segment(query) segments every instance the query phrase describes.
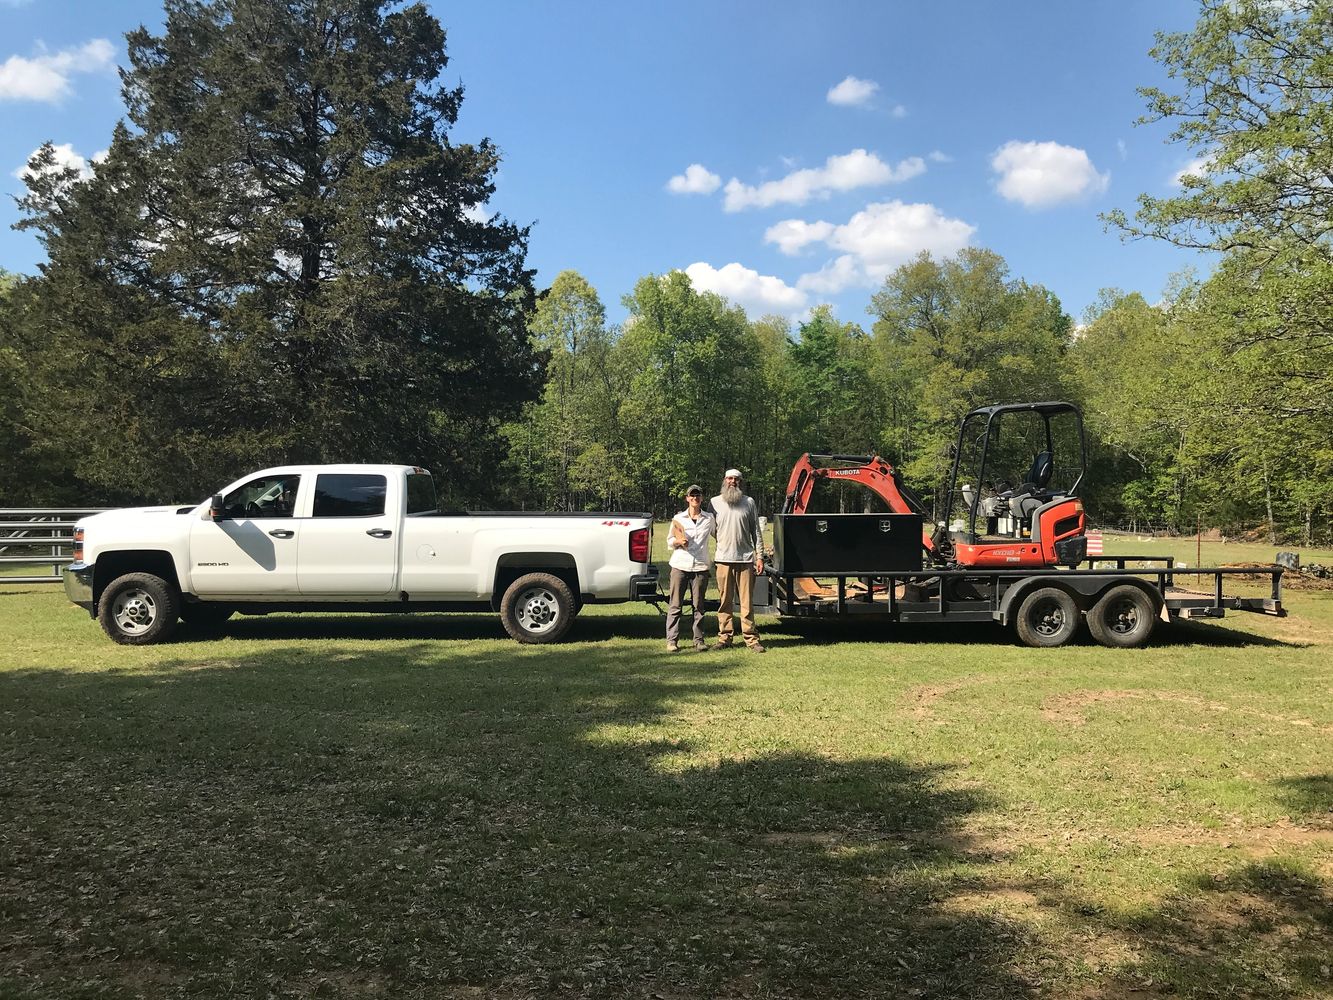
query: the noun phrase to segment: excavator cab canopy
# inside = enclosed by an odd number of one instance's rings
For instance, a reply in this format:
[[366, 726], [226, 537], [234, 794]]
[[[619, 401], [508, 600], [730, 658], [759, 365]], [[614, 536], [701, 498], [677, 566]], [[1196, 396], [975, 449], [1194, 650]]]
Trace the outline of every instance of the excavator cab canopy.
[[970, 544], [1025, 536], [1032, 513], [1056, 499], [1076, 497], [1086, 470], [1086, 444], [1081, 413], [1075, 404], [1061, 401], [989, 405], [972, 410], [961, 422], [945, 508], [947, 534], [954, 540]]

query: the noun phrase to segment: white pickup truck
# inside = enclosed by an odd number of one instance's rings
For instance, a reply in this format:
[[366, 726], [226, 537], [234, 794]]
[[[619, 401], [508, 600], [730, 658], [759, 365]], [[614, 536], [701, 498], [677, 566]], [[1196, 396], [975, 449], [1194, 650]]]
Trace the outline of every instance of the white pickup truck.
[[144, 645], [165, 640], [183, 618], [188, 625], [218, 625], [232, 614], [283, 611], [406, 611], [495, 610], [509, 634], [520, 642], [543, 643], [561, 639], [582, 605], [652, 599], [658, 592], [656, 568], [651, 561], [651, 517], [647, 514], [440, 513], [430, 472], [417, 467], [382, 465], [328, 465], [278, 467], [250, 475], [196, 506], [120, 509], [87, 517], [75, 524], [73, 562], [63, 573], [70, 599], [98, 619], [108, 636], [118, 643]]

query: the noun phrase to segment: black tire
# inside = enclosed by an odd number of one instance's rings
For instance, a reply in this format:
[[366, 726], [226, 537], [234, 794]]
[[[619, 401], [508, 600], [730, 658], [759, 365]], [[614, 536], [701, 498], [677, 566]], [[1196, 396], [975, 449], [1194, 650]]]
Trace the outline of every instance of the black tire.
[[1073, 598], [1067, 591], [1056, 587], [1048, 587], [1034, 590], [1022, 599], [1016, 618], [1015, 625], [1019, 640], [1028, 647], [1046, 648], [1062, 646], [1070, 641], [1076, 634], [1081, 617], [1078, 607]]
[[131, 573], [119, 577], [111, 582], [101, 594], [98, 607], [98, 620], [106, 634], [116, 643], [131, 645], [149, 645], [165, 641], [175, 630], [180, 612], [181, 598], [176, 586], [155, 575], [144, 573]]
[[1137, 648], [1147, 643], [1152, 634], [1158, 615], [1156, 603], [1151, 596], [1139, 587], [1123, 584], [1111, 588], [1099, 599], [1087, 615], [1089, 629], [1094, 639], [1103, 646], [1115, 648]]
[[218, 631], [233, 615], [234, 609], [226, 605], [207, 602], [191, 602], [181, 601], [179, 616], [193, 631]]
[[567, 584], [558, 577], [545, 573], [532, 573], [520, 577], [511, 584], [503, 596], [500, 607], [501, 620], [508, 634], [519, 642], [536, 644], [557, 642], [567, 632], [577, 611], [574, 598]]

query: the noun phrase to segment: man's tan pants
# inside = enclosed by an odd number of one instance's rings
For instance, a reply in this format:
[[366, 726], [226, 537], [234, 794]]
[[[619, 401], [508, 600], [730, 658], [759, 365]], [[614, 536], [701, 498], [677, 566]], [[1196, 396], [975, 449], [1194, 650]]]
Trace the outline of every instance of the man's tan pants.
[[752, 599], [753, 595], [754, 567], [752, 563], [719, 563], [715, 563], [719, 597], [718, 622], [720, 643], [730, 643], [734, 638], [733, 605], [739, 598], [739, 606], [742, 636], [747, 645], [754, 645], [760, 641], [755, 625]]

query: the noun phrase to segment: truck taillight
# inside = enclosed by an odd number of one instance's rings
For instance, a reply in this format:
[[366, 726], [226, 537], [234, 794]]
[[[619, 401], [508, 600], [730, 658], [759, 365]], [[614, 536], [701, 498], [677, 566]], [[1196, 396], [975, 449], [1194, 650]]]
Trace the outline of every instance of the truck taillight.
[[84, 553], [84, 541], [85, 529], [81, 528], [75, 528], [73, 535], [72, 557], [75, 562], [82, 562]]
[[631, 531], [629, 537], [629, 557], [631, 562], [640, 563], [647, 563], [650, 558], [650, 529], [642, 528]]

